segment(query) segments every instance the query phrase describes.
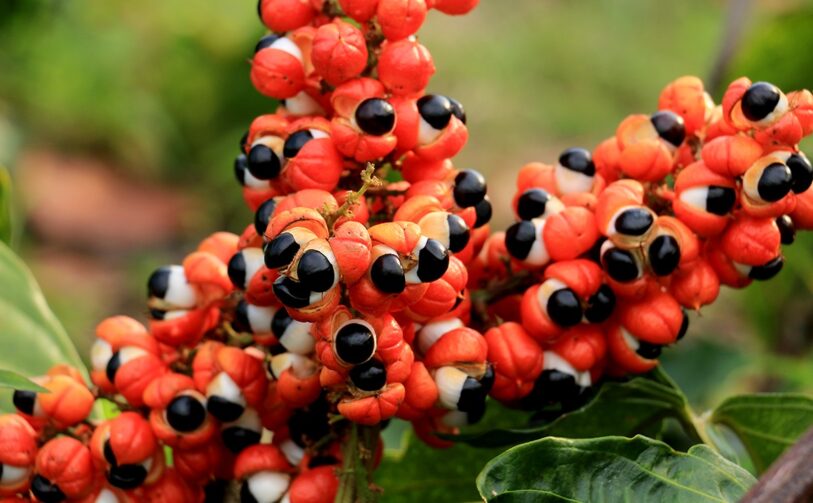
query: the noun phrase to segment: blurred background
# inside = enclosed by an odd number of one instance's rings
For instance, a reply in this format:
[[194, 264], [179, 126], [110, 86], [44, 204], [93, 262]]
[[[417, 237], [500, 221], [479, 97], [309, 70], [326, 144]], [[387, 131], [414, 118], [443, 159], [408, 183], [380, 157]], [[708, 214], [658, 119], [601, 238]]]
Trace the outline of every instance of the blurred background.
[[[84, 355], [98, 320], [114, 313], [142, 314], [146, 277], [156, 266], [180, 260], [205, 234], [222, 229], [240, 233], [252, 216], [245, 208], [231, 170], [240, 137], [253, 117], [273, 110], [274, 105], [250, 86], [248, 57], [264, 30], [256, 15], [255, 0], [115, 2], [104, 0], [1, 0], [0, 5], [0, 163], [12, 170], [18, 225], [15, 246], [34, 271], [51, 304]], [[429, 90], [454, 96], [466, 105], [471, 141], [457, 160], [458, 167], [474, 167], [487, 175], [497, 211], [494, 228], [505, 228], [515, 172], [531, 160], [553, 161], [566, 146], [592, 147], [612, 133], [627, 113], [654, 112], [661, 87], [683, 73], [704, 77], [717, 100], [729, 81], [745, 73], [755, 80], [768, 80], [787, 90], [813, 87], [813, 2], [796, 0], [691, 0], [676, 2], [625, 0], [575, 2], [564, 0], [484, 0], [471, 15], [456, 19], [432, 12], [420, 36], [439, 68]], [[750, 390], [813, 390], [813, 365], [809, 365], [813, 330], [813, 239], [803, 235], [788, 251], [785, 269], [776, 280], [739, 292], [725, 291], [717, 304], [694, 317], [687, 340], [665, 356], [666, 366], [698, 406], [710, 405], [731, 392]]]

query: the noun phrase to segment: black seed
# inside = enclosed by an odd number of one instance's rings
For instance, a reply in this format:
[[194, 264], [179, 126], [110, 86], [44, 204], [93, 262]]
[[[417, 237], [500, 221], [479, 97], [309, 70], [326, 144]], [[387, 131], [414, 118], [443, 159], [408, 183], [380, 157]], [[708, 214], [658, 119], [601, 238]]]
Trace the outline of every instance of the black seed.
[[255, 54], [261, 50], [269, 47], [275, 42], [281, 38], [281, 36], [276, 34], [271, 33], [261, 38], [255, 47]]
[[630, 236], [642, 236], [650, 229], [654, 222], [652, 214], [643, 208], [639, 207], [635, 207], [623, 211], [617, 218], [615, 222], [615, 228], [618, 233]]
[[314, 139], [313, 134], [308, 130], [301, 130], [290, 135], [284, 142], [283, 153], [284, 157], [289, 159], [295, 157], [306, 143], [313, 139]]
[[240, 154], [244, 153], [246, 148], [248, 144], [249, 131], [245, 131], [240, 140], [239, 148]]
[[31, 490], [38, 501], [45, 503], [58, 503], [66, 500], [67, 498], [65, 494], [60, 490], [58, 486], [52, 483], [47, 479], [41, 475], [35, 475], [31, 483]]
[[142, 485], [148, 474], [146, 468], [140, 465], [128, 464], [129, 465], [114, 466], [109, 469], [107, 473], [107, 479], [110, 484], [116, 487], [127, 490], [136, 488]]
[[417, 106], [419, 113], [425, 122], [437, 130], [441, 130], [447, 126], [453, 114], [453, 107], [452, 103], [447, 97], [439, 95], [426, 95], [417, 100]]
[[676, 340], [680, 340], [683, 339], [687, 332], [689, 324], [689, 319], [686, 310], [682, 308], [682, 320], [680, 328], [677, 335]]
[[469, 376], [464, 381], [457, 404], [457, 409], [464, 412], [474, 411], [479, 409], [486, 398], [487, 392], [478, 380]]
[[354, 367], [350, 371], [349, 376], [354, 386], [364, 391], [376, 391], [382, 389], [386, 384], [387, 375], [386, 370], [383, 364], [376, 360], [370, 360], [362, 364]]
[[810, 187], [813, 182], [813, 166], [804, 154], [800, 153], [794, 153], [787, 159], [786, 164], [790, 168], [792, 176], [792, 191], [797, 194], [805, 192]]
[[110, 359], [107, 364], [105, 369], [106, 375], [110, 383], [115, 383], [115, 375], [122, 363], [121, 358], [120, 352], [115, 352]]
[[733, 208], [736, 201], [736, 193], [734, 189], [720, 186], [709, 186], [707, 191], [706, 202], [706, 211], [713, 214], [721, 216], [727, 215]]
[[639, 268], [635, 257], [628, 251], [615, 248], [611, 248], [602, 255], [602, 264], [605, 270], [612, 279], [621, 282], [630, 282], [639, 277]]
[[245, 289], [246, 285], [246, 262], [242, 252], [238, 252], [229, 260], [227, 271], [232, 284], [238, 289]]
[[272, 215], [276, 207], [276, 200], [272, 198], [262, 203], [258, 208], [255, 214], [254, 224], [256, 232], [259, 236], [263, 236], [267, 228]]
[[772, 163], [764, 169], [759, 179], [757, 188], [760, 198], [768, 202], [774, 202], [778, 201], [784, 197], [790, 192], [792, 179], [791, 171], [788, 166], [782, 163]]
[[251, 494], [251, 490], [249, 486], [248, 481], [244, 481], [241, 486], [240, 493], [240, 503], [259, 503], [257, 499]]
[[266, 266], [273, 269], [286, 266], [291, 263], [298, 252], [300, 248], [299, 244], [291, 233], [287, 232], [282, 232], [268, 243], [264, 250], [264, 261]]
[[778, 88], [772, 84], [765, 82], [758, 82], [751, 85], [749, 89], [744, 93], [741, 104], [743, 114], [749, 121], [758, 121], [763, 119], [773, 112], [780, 100], [781, 94]]
[[237, 420], [243, 413], [245, 409], [242, 405], [232, 402], [220, 396], [215, 395], [207, 398], [206, 410], [214, 417], [223, 422], [231, 422]]
[[315, 468], [321, 466], [327, 466], [339, 464], [339, 460], [335, 457], [331, 455], [319, 455], [311, 458], [308, 464], [308, 468]]
[[361, 102], [356, 109], [355, 116], [356, 122], [358, 126], [364, 133], [375, 136], [381, 136], [391, 132], [395, 124], [395, 111], [392, 105], [385, 100], [378, 98], [370, 98]]
[[305, 408], [295, 410], [293, 414], [287, 423], [290, 437], [298, 446], [304, 448], [320, 440], [330, 433], [330, 426], [328, 422], [328, 404], [323, 395], [315, 402]]
[[310, 304], [310, 292], [299, 283], [286, 276], [281, 276], [273, 283], [273, 291], [276, 296], [285, 306], [293, 308], [304, 308]]
[[612, 315], [616, 302], [615, 295], [609, 285], [601, 285], [595, 294], [588, 299], [588, 306], [585, 311], [585, 318], [592, 323], [600, 323], [607, 320]]
[[453, 115], [459, 119], [463, 124], [466, 124], [467, 118], [464, 107], [460, 102], [453, 98], [447, 97], [450, 102], [451, 102], [452, 106]]
[[603, 237], [599, 237], [593, 245], [588, 251], [584, 253], [582, 257], [589, 260], [601, 265], [601, 249], [604, 243], [608, 239], [602, 236]]
[[425, 245], [420, 251], [418, 255], [417, 276], [423, 282], [431, 282], [436, 280], [443, 276], [448, 268], [449, 262], [449, 255], [448, 251], [439, 241], [432, 239], [427, 239]]
[[234, 164], [233, 163], [235, 177], [240, 184], [244, 186], [246, 184], [245, 179], [245, 175], [248, 169], [248, 157], [242, 153], [235, 157]]
[[249, 306], [247, 302], [241, 299], [235, 308], [235, 317], [232, 325], [234, 329], [240, 332], [253, 332], [250, 321], [248, 317], [248, 312]]
[[553, 322], [562, 327], [568, 327], [578, 324], [582, 318], [582, 310], [580, 302], [574, 291], [569, 288], [563, 288], [554, 292], [548, 299], [546, 308], [548, 315]]
[[150, 308], [149, 311], [149, 315], [152, 319], [157, 320], [164, 320], [167, 313], [167, 311], [158, 309]]
[[103, 455], [108, 464], [112, 466], [117, 466], [118, 464], [116, 457], [113, 451], [109, 440], [106, 440], [103, 446]]
[[228, 489], [229, 482], [221, 479], [215, 479], [205, 485], [204, 490], [204, 497], [205, 495], [204, 503], [221, 503], [225, 500], [227, 487]]
[[271, 325], [271, 330], [275, 337], [281, 338], [285, 331], [291, 323], [293, 321], [289, 314], [285, 308], [281, 308], [277, 310], [272, 318]]
[[680, 248], [677, 241], [673, 236], [667, 235], [661, 235], [654, 240], [649, 247], [647, 253], [650, 266], [655, 275], [660, 276], [666, 276], [672, 273], [678, 266], [681, 256]]
[[297, 268], [297, 272], [300, 283], [302, 287], [315, 292], [324, 292], [328, 290], [333, 286], [335, 277], [334, 267], [326, 256], [322, 252], [315, 250], [307, 250], [300, 258]]
[[645, 341], [639, 340], [639, 346], [636, 352], [638, 355], [646, 359], [654, 359], [658, 358], [661, 354], [662, 350], [662, 345], [653, 344]]
[[170, 279], [172, 272], [172, 268], [169, 266], [162, 266], [153, 272], [149, 277], [147, 286], [148, 292], [148, 296], [163, 299], [166, 295], [168, 291]]
[[795, 241], [796, 233], [795, 226], [790, 216], [786, 215], [782, 215], [776, 219], [776, 223], [779, 229], [781, 237], [781, 243], [785, 245], [790, 245]]
[[240, 427], [230, 427], [222, 430], [221, 435], [224, 444], [232, 453], [236, 454], [248, 447], [259, 443], [261, 439], [261, 433], [256, 431]]
[[275, 152], [267, 146], [262, 144], [256, 144], [250, 150], [248, 156], [248, 171], [256, 178], [262, 180], [270, 180], [278, 177], [281, 169], [281, 163], [279, 158]]
[[491, 204], [489, 199], [486, 195], [486, 197], [474, 206], [475, 210], [476, 217], [475, 221], [474, 228], [479, 228], [487, 224], [491, 220], [493, 212], [492, 204]]
[[474, 424], [480, 421], [483, 417], [485, 413], [486, 407], [486, 402], [484, 399], [482, 402], [478, 402], [474, 405], [472, 409], [466, 412], [466, 421], [468, 425]]
[[495, 380], [495, 374], [493, 368], [490, 364], [486, 364], [486, 369], [483, 375], [480, 379], [481, 385], [487, 395], [491, 390]]
[[455, 178], [455, 183], [453, 191], [454, 200], [459, 207], [464, 208], [474, 206], [484, 198], [487, 192], [487, 187], [485, 179], [479, 172], [472, 170], [462, 170]]
[[682, 117], [668, 110], [666, 111], [660, 111], [652, 115], [650, 119], [655, 129], [660, 137], [667, 142], [677, 147], [681, 145], [685, 138], [685, 125]]
[[200, 401], [189, 395], [181, 395], [171, 400], [166, 410], [167, 421], [173, 429], [182, 432], [190, 432], [199, 428], [205, 421], [207, 412], [203, 405]]
[[373, 263], [370, 270], [370, 276], [373, 283], [380, 292], [395, 294], [403, 292], [406, 285], [404, 271], [400, 261], [396, 255], [390, 254], [386, 254], [378, 257]]
[[13, 394], [13, 403], [16, 409], [21, 412], [28, 415], [33, 415], [36, 401], [36, 392], [25, 390], [15, 390]]
[[518, 216], [523, 220], [530, 220], [541, 216], [545, 214], [547, 204], [550, 199], [549, 193], [541, 189], [536, 188], [525, 190], [518, 200], [517, 207]]
[[505, 240], [506, 247], [511, 256], [520, 260], [523, 260], [527, 258], [534, 243], [537, 238], [536, 226], [531, 221], [522, 221], [511, 225], [506, 231]]
[[784, 262], [783, 257], [779, 256], [764, 264], [752, 267], [748, 275], [752, 279], [761, 281], [770, 279], [777, 275], [782, 270]]
[[376, 345], [374, 335], [367, 326], [359, 323], [348, 323], [338, 330], [335, 336], [335, 349], [338, 357], [344, 362], [352, 365], [356, 365], [364, 362], [370, 359], [374, 354]]
[[559, 164], [567, 169], [590, 176], [595, 176], [595, 166], [593, 162], [591, 153], [587, 150], [582, 148], [570, 148], [561, 153], [559, 160]]
[[538, 397], [543, 403], [539, 405], [547, 403], [558, 403], [571, 398], [577, 395], [581, 392], [581, 388], [576, 382], [574, 375], [553, 369], [543, 370], [535, 384], [535, 390]]
[[456, 253], [464, 249], [468, 243], [470, 238], [470, 233], [468, 227], [463, 219], [458, 215], [449, 213], [447, 217], [447, 221], [449, 232], [449, 249], [451, 252]]
[[[281, 344], [275, 344], [267, 347], [268, 353], [272, 356], [276, 356], [287, 352], [287, 349]], [[273, 375], [273, 371], [271, 369], [271, 361], [268, 361], [268, 367], [269, 373]]]

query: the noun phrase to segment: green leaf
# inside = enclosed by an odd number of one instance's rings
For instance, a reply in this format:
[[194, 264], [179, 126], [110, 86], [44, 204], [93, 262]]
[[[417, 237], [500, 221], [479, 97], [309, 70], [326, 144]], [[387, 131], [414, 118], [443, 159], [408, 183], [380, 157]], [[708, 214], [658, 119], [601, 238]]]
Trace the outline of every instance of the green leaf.
[[12, 205], [11, 182], [10, 174], [4, 166], [0, 165], [0, 241], [8, 245], [11, 243], [13, 230], [12, 219]]
[[0, 369], [0, 388], [7, 388], [16, 390], [31, 391], [39, 393], [48, 393], [49, 391], [31, 380], [17, 373], [8, 370]]
[[801, 395], [776, 393], [771, 395], [766, 393], [731, 397], [714, 410], [709, 421], [714, 425], [722, 425], [731, 429], [743, 444], [758, 473], [762, 473], [791, 445], [813, 425], [813, 399]]
[[750, 473], [724, 458], [705, 445], [694, 446], [686, 453], [677, 452], [664, 443], [640, 436], [631, 439], [619, 437], [574, 440], [551, 437], [520, 445], [510, 449], [489, 462], [477, 478], [477, 487], [485, 501], [629, 501], [690, 502], [714, 501], [719, 502], [738, 501], [756, 480]]
[[581, 409], [562, 415], [552, 422], [538, 427], [509, 429], [499, 429], [470, 434], [443, 437], [476, 446], [489, 447], [512, 445], [549, 436], [557, 436], [571, 438], [587, 438], [612, 435], [631, 436], [641, 433], [653, 435], [659, 431], [664, 419], [674, 417], [686, 427], [690, 422], [686, 399], [664, 372], [656, 372], [647, 377], [638, 377], [623, 383], [607, 383], [603, 385], [597, 395]]
[[68, 363], [87, 375], [82, 361], [72, 342], [49, 308], [39, 287], [27, 267], [4, 243], [0, 243], [0, 314], [0, 336], [3, 349], [0, 353], [0, 368], [24, 375], [42, 375], [53, 365], [59, 363]]

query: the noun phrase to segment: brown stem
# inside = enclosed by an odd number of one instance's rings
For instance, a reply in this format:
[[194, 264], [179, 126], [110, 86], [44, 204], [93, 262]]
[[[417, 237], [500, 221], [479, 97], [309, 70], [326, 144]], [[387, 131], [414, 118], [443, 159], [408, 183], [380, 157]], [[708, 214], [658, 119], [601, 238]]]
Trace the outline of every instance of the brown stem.
[[813, 470], [810, 470], [810, 461], [813, 457], [813, 428], [811, 428], [772, 465], [769, 470], [762, 475], [757, 483], [745, 496], [741, 501], [745, 503], [757, 503], [780, 502], [786, 503], [807, 502], [813, 500]]

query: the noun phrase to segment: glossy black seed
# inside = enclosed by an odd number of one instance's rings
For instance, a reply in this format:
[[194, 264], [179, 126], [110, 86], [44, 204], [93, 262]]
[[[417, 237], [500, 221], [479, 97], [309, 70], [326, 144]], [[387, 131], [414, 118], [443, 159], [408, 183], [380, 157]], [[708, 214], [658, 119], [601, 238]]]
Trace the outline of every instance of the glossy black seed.
[[392, 105], [385, 100], [378, 98], [370, 98], [361, 102], [356, 109], [355, 116], [356, 123], [361, 131], [367, 134], [375, 136], [380, 136], [391, 132], [395, 124], [395, 111]]
[[233, 453], [237, 454], [246, 448], [259, 443], [261, 439], [261, 434], [260, 432], [240, 427], [230, 427], [224, 429], [221, 433], [221, 437], [225, 446]]
[[204, 497], [205, 495], [204, 503], [221, 503], [225, 501], [227, 488], [228, 488], [229, 482], [221, 479], [215, 479], [204, 486]]
[[677, 335], [676, 340], [680, 340], [684, 338], [687, 332], [689, 324], [689, 319], [686, 310], [682, 308], [682, 320], [680, 328]]
[[768, 202], [775, 202], [780, 200], [790, 192], [792, 179], [791, 172], [787, 165], [780, 163], [772, 163], [764, 169], [759, 179], [757, 188], [760, 198]]
[[234, 286], [239, 289], [244, 289], [246, 285], [246, 264], [245, 259], [242, 253], [239, 252], [233, 255], [228, 264], [227, 271], [229, 278]]
[[806, 191], [813, 183], [813, 167], [807, 157], [800, 153], [794, 153], [787, 159], [786, 164], [790, 168], [792, 176], [792, 188], [793, 192], [798, 194]]
[[271, 33], [261, 38], [255, 47], [255, 54], [261, 50], [269, 47], [275, 42], [281, 38], [281, 36], [276, 34]]
[[667, 142], [677, 147], [681, 145], [685, 138], [685, 125], [682, 117], [668, 110], [666, 111], [660, 111], [654, 114], [650, 118], [651, 122], [660, 137]]
[[249, 486], [248, 481], [244, 481], [241, 486], [240, 493], [240, 503], [259, 503], [257, 499], [253, 495]]
[[451, 102], [453, 115], [459, 119], [463, 124], [466, 124], [467, 118], [463, 105], [457, 100], [451, 97], [447, 97], [450, 102]]
[[149, 315], [152, 319], [157, 320], [161, 320], [165, 319], [165, 317], [167, 313], [168, 312], [160, 309], [150, 308], [149, 311]]
[[376, 391], [381, 389], [385, 386], [387, 375], [386, 370], [383, 364], [377, 360], [369, 360], [363, 364], [353, 367], [349, 374], [350, 379], [354, 386], [364, 391]]
[[242, 405], [232, 402], [220, 396], [215, 395], [207, 398], [206, 409], [212, 416], [223, 422], [231, 422], [237, 420], [243, 413], [245, 409]]
[[707, 191], [706, 202], [706, 211], [713, 214], [721, 216], [727, 215], [733, 208], [736, 201], [736, 193], [734, 189], [726, 187], [716, 186], [709, 186]]
[[538, 396], [544, 403], [558, 403], [577, 395], [581, 392], [581, 388], [576, 382], [574, 375], [553, 369], [547, 369], [541, 373], [535, 384], [535, 388], [539, 388], [537, 392]]
[[748, 276], [752, 279], [761, 281], [770, 279], [774, 277], [782, 270], [784, 263], [783, 257], [779, 256], [760, 266], [755, 266], [751, 268]]
[[466, 412], [466, 424], [470, 425], [474, 424], [480, 421], [483, 417], [485, 413], [486, 409], [486, 401], [484, 400], [473, 405], [472, 409]]
[[196, 430], [204, 423], [207, 414], [206, 410], [201, 402], [193, 397], [188, 395], [183, 395], [173, 398], [167, 407], [166, 412], [167, 421], [173, 429], [182, 432], [190, 432]]
[[33, 415], [36, 401], [36, 392], [25, 390], [15, 390], [12, 397], [14, 407], [22, 413], [29, 415]]
[[658, 358], [661, 354], [663, 346], [655, 344], [650, 343], [645, 341], [639, 340], [639, 346], [635, 353], [642, 357], [648, 359], [654, 359]]
[[330, 455], [319, 455], [311, 458], [308, 464], [308, 468], [315, 468], [321, 466], [327, 466], [339, 464], [339, 460], [335, 457]]
[[232, 325], [234, 329], [240, 332], [253, 332], [248, 315], [248, 309], [249, 307], [246, 301], [241, 299], [235, 308], [235, 317]]
[[569, 288], [563, 288], [554, 292], [548, 299], [546, 308], [548, 315], [553, 322], [562, 327], [568, 327], [578, 324], [582, 318], [582, 310], [580, 302], [574, 291]]
[[149, 277], [147, 287], [149, 297], [156, 297], [162, 300], [168, 292], [170, 279], [172, 270], [170, 266], [162, 266], [153, 272]]
[[66, 500], [67, 498], [58, 486], [52, 483], [47, 479], [41, 475], [35, 475], [31, 483], [31, 490], [38, 501], [45, 503], [58, 503]]
[[438, 279], [443, 276], [448, 268], [449, 262], [449, 251], [439, 241], [432, 239], [427, 239], [425, 246], [419, 252], [418, 257], [417, 274], [419, 279], [423, 282], [430, 282]]
[[120, 352], [115, 352], [110, 359], [107, 364], [105, 369], [106, 375], [108, 379], [111, 383], [115, 383], [115, 375], [122, 363], [121, 358]]
[[283, 232], [270, 241], [265, 247], [264, 252], [264, 259], [265, 265], [269, 268], [278, 268], [286, 266], [294, 259], [300, 248], [299, 244], [291, 233], [287, 232]]
[[109, 440], [106, 440], [103, 446], [103, 455], [108, 464], [112, 466], [117, 466], [118, 464], [116, 457], [113, 451]]
[[584, 253], [582, 257], [589, 260], [601, 265], [601, 249], [604, 243], [607, 239], [604, 237], [600, 237], [587, 252]]
[[[268, 352], [271, 356], [276, 356], [287, 352], [287, 349], [281, 344], [276, 344], [272, 345], [266, 347]], [[273, 375], [273, 371], [271, 369], [271, 363], [269, 360], [268, 367], [269, 373]]]
[[535, 188], [526, 190], [520, 197], [517, 204], [517, 213], [521, 220], [530, 220], [541, 216], [545, 214], [547, 204], [550, 199], [549, 195], [545, 190]]
[[511, 225], [506, 231], [505, 240], [506, 247], [511, 256], [520, 260], [523, 260], [527, 258], [534, 243], [537, 238], [536, 228], [532, 222], [524, 220]]
[[425, 122], [437, 130], [441, 130], [447, 126], [453, 114], [453, 107], [452, 103], [447, 97], [439, 95], [426, 95], [417, 100], [417, 106], [419, 113]]
[[639, 236], [643, 235], [650, 229], [654, 222], [652, 213], [642, 208], [637, 207], [625, 210], [618, 216], [615, 222], [615, 228], [618, 233], [630, 236]]
[[782, 215], [776, 219], [776, 223], [779, 229], [781, 238], [781, 243], [785, 245], [790, 245], [795, 241], [796, 233], [795, 226], [790, 216], [786, 215]]
[[484, 198], [487, 192], [487, 187], [485, 179], [479, 172], [472, 170], [462, 170], [455, 178], [455, 183], [453, 191], [454, 200], [459, 207], [464, 208], [474, 206]]
[[464, 381], [457, 404], [457, 409], [464, 412], [474, 411], [479, 409], [481, 405], [486, 399], [487, 393], [478, 379], [468, 376]]
[[335, 336], [335, 350], [338, 357], [344, 362], [352, 365], [356, 365], [364, 362], [370, 359], [374, 354], [376, 347], [375, 336], [367, 326], [359, 323], [348, 323], [338, 330]]
[[272, 318], [271, 325], [271, 331], [277, 338], [281, 338], [285, 331], [291, 323], [293, 321], [286, 309], [280, 307], [275, 313]]
[[314, 139], [313, 134], [308, 130], [301, 130], [290, 135], [284, 142], [283, 153], [284, 157], [289, 159], [295, 157], [306, 143], [313, 139]]
[[246, 172], [248, 171], [248, 157], [242, 153], [237, 155], [234, 161], [234, 171], [235, 177], [240, 184], [244, 186], [246, 184], [245, 179]]
[[483, 375], [480, 379], [480, 383], [484, 390], [486, 394], [490, 392], [493, 386], [495, 379], [495, 374], [493, 368], [490, 364], [486, 364], [486, 369]]
[[260, 237], [264, 234], [268, 226], [271, 217], [276, 207], [276, 200], [272, 198], [264, 202], [260, 205], [255, 213], [254, 225], [257, 233]]
[[248, 170], [254, 177], [260, 180], [270, 180], [278, 177], [281, 169], [281, 161], [275, 152], [267, 146], [262, 144], [256, 144], [250, 150], [248, 156]]
[[486, 197], [474, 206], [475, 210], [476, 217], [474, 227], [476, 229], [481, 227], [488, 223], [492, 219], [493, 210], [492, 205], [488, 197]]
[[591, 153], [587, 150], [582, 148], [570, 148], [561, 153], [559, 160], [559, 164], [564, 167], [570, 170], [590, 176], [595, 176], [595, 166], [593, 162]]
[[591, 323], [600, 323], [607, 320], [611, 316], [616, 304], [616, 298], [614, 293], [610, 287], [606, 284], [601, 286], [595, 294], [588, 299], [588, 306], [585, 310], [585, 318]]
[[320, 440], [330, 433], [330, 425], [328, 421], [328, 412], [329, 406], [323, 395], [308, 407], [300, 409], [296, 409], [287, 423], [290, 437], [297, 445], [304, 448]]
[[743, 114], [749, 121], [758, 121], [763, 119], [773, 112], [780, 100], [781, 94], [778, 88], [772, 84], [765, 82], [758, 82], [753, 84], [744, 94], [741, 103]]
[[310, 304], [310, 291], [303, 287], [301, 284], [286, 276], [281, 276], [273, 283], [273, 291], [276, 296], [285, 306], [293, 308], [304, 308]]
[[662, 235], [654, 239], [648, 249], [647, 253], [650, 266], [655, 275], [660, 276], [666, 276], [672, 273], [678, 266], [681, 256], [680, 248], [677, 241], [673, 236], [667, 235]]
[[239, 147], [239, 152], [244, 153], [248, 143], [249, 131], [246, 131], [241, 137]]
[[333, 286], [335, 277], [334, 267], [326, 256], [322, 252], [315, 250], [307, 250], [300, 258], [297, 268], [298, 277], [302, 287], [315, 292], [324, 292], [328, 290]]
[[629, 282], [635, 280], [639, 275], [639, 270], [637, 262], [634, 257], [630, 252], [616, 248], [611, 248], [604, 253], [601, 258], [602, 266], [610, 277], [615, 280], [621, 282]]
[[127, 490], [136, 488], [142, 485], [148, 474], [145, 466], [129, 464], [128, 465], [114, 466], [109, 469], [107, 473], [107, 479], [110, 484], [116, 487]]
[[468, 227], [463, 219], [458, 215], [450, 213], [447, 217], [447, 221], [449, 232], [449, 250], [454, 253], [456, 253], [464, 249], [468, 243], [470, 238], [470, 233]]
[[386, 254], [378, 257], [373, 263], [370, 270], [370, 276], [373, 283], [379, 291], [386, 293], [400, 293], [404, 291], [406, 284], [404, 271], [398, 256], [391, 254]]

